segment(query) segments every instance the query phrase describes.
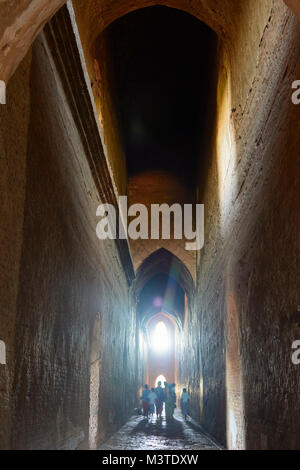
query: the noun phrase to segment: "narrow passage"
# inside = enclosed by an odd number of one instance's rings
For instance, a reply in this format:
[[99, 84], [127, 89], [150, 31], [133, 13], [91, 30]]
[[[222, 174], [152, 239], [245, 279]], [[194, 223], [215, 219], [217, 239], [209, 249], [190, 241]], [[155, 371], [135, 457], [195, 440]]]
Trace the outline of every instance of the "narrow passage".
[[134, 416], [116, 433], [106, 442], [101, 446], [99, 450], [222, 450], [222, 447], [205, 434], [193, 420], [189, 419], [185, 422], [180, 411], [175, 410], [174, 419], [169, 424], [163, 415], [161, 423], [154, 417], [147, 421], [141, 416]]

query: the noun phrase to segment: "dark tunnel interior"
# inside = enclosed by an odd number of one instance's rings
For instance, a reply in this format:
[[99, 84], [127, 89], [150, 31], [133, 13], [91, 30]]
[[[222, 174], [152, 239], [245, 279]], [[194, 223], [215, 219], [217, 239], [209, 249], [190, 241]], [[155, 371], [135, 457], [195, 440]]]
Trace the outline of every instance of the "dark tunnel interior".
[[206, 25], [187, 13], [167, 7], [156, 6], [142, 9], [126, 15], [116, 21], [109, 27], [108, 34], [116, 88], [116, 110], [119, 115], [121, 137], [126, 156], [129, 176], [147, 170], [158, 169], [174, 173], [189, 185], [195, 183], [195, 177], [205, 131], [205, 123], [208, 110], [208, 99], [211, 80], [211, 60], [217, 40], [215, 33]]
[[300, 0], [34, 0], [0, 0], [0, 450], [93, 450], [100, 465], [135, 465], [142, 450], [151, 463], [189, 463], [171, 459], [172, 453], [197, 459], [201, 450], [300, 450], [300, 266], [300, 171], [300, 22]]

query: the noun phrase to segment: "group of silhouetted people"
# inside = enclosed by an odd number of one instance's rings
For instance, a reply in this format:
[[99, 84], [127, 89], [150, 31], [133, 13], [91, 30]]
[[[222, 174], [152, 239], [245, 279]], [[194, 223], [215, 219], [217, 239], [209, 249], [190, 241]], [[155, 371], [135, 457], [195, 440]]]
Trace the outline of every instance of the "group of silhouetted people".
[[[141, 398], [142, 402], [143, 417], [147, 419], [150, 415], [151, 417], [156, 413], [158, 419], [161, 419], [164, 405], [165, 403], [165, 409], [166, 419], [169, 420], [173, 418], [174, 411], [176, 407], [176, 394], [175, 389], [176, 385], [175, 383], [169, 384], [165, 381], [163, 389], [162, 384], [159, 380], [157, 387], [149, 389], [148, 385], [144, 385]], [[185, 419], [187, 419], [190, 398], [185, 388], [184, 387], [181, 397], [181, 409]]]

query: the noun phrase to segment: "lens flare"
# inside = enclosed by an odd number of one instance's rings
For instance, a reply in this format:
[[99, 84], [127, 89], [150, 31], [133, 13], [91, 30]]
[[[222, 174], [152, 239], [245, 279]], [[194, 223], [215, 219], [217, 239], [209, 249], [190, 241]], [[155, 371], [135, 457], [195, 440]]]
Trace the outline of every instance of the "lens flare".
[[162, 297], [158, 296], [154, 298], [153, 303], [154, 307], [158, 308], [162, 307], [163, 303], [163, 301]]

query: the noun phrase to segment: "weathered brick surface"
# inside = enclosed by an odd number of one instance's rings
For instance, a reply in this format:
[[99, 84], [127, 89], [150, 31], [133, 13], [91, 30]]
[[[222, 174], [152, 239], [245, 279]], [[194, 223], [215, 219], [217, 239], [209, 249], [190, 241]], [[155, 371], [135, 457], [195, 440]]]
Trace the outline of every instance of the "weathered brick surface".
[[[239, 54], [236, 50], [230, 58], [230, 70], [222, 58], [218, 82], [218, 104], [216, 132], [213, 136], [202, 196], [206, 206], [206, 234], [205, 247], [198, 260], [198, 283], [195, 305], [189, 313], [181, 380], [189, 385], [192, 396], [192, 413], [212, 434], [233, 448], [244, 447], [254, 449], [299, 448], [300, 443], [298, 398], [299, 394], [299, 369], [291, 363], [291, 343], [300, 334], [297, 310], [299, 303], [299, 241], [300, 219], [298, 199], [299, 189], [299, 146], [298, 141], [300, 108], [291, 104], [291, 84], [299, 75], [299, 23], [280, 3], [274, 3], [260, 41], [256, 40], [253, 30], [244, 30], [244, 40], [252, 43], [257, 59], [251, 88], [247, 89], [247, 81], [238, 89], [238, 79], [244, 72], [238, 70]], [[185, 367], [190, 353], [191, 364]]]
[[100, 202], [87, 163], [82, 146], [56, 73], [49, 60], [42, 37], [34, 44], [31, 77], [31, 108], [26, 169], [26, 190], [22, 253], [19, 283], [18, 306], [15, 330], [15, 350], [13, 396], [13, 426], [12, 447], [19, 449], [88, 447], [91, 335], [97, 313], [101, 315], [101, 372], [99, 398], [100, 421], [99, 426], [100, 440], [105, 438], [126, 420], [136, 404], [136, 322], [130, 305], [128, 285], [113, 242], [100, 242], [96, 236], [96, 207]]
[[11, 406], [14, 350], [15, 320], [17, 305], [20, 261], [21, 255], [26, 173], [26, 158], [30, 103], [30, 95], [29, 84], [31, 56], [30, 52], [7, 87], [7, 105], [0, 105], [0, 189], [1, 199], [0, 212], [0, 340], [4, 341], [6, 348], [6, 365], [0, 365], [0, 448], [9, 448], [10, 444], [11, 414]]
[[[300, 77], [299, 57], [300, 31], [298, 22], [281, 2], [269, 0], [218, 0], [196, 1], [167, 0], [164, 4], [186, 10], [209, 24], [224, 39], [217, 53], [215, 94], [211, 101], [211, 116], [216, 116], [208, 135], [206, 164], [199, 179], [199, 197], [206, 207], [205, 247], [197, 259], [197, 285], [195, 298], [190, 298], [184, 333], [177, 338], [181, 353], [178, 369], [179, 384], [188, 386], [191, 397], [191, 413], [216, 439], [232, 448], [299, 448], [299, 368], [291, 363], [291, 342], [299, 337], [299, 139], [300, 108], [291, 104], [291, 83]], [[99, 201], [79, 137], [56, 72], [41, 36], [34, 46], [30, 100], [29, 95], [29, 59], [18, 71], [11, 84], [9, 107], [1, 110], [1, 185], [4, 189], [0, 216], [5, 225], [1, 232], [1, 338], [7, 343], [8, 365], [0, 367], [1, 428], [0, 445], [5, 448], [77, 448], [88, 446], [89, 428], [91, 369], [93, 373], [92, 388], [94, 401], [99, 366], [99, 441], [103, 440], [126, 420], [136, 402], [136, 390], [143, 373], [139, 334], [126, 280], [114, 243], [100, 243], [95, 236], [96, 210]], [[134, 4], [73, 0], [88, 68], [94, 81], [94, 42], [105, 26], [118, 17], [137, 7], [154, 4], [147, 0]], [[98, 312], [101, 318], [101, 351], [95, 361], [91, 361], [91, 336]], [[20, 55], [8, 54], [4, 64], [7, 75], [13, 69], [33, 37], [27, 37]], [[124, 183], [124, 174], [120, 175], [119, 189]], [[10, 51], [3, 41], [2, 53]]]

